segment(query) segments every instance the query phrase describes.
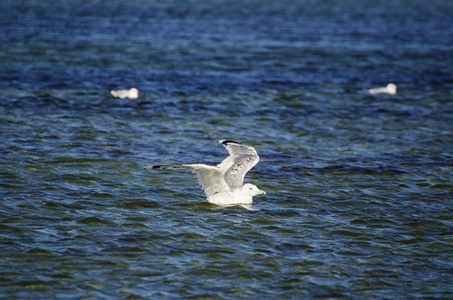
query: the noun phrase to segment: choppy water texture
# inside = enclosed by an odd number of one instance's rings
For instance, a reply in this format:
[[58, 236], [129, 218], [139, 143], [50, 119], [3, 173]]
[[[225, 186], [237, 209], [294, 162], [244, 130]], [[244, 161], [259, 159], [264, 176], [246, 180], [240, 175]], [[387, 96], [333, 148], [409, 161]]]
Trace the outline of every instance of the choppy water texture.
[[[48, 299], [97, 298], [101, 299], [212, 298], [220, 299], [381, 298], [453, 298], [453, 179], [453, 88], [452, 1], [334, 1], [137, 1], [29, 1], [0, 1], [0, 299]], [[145, 172], [142, 166], [158, 163], [219, 163], [227, 153], [215, 141], [228, 138], [255, 146], [262, 159], [246, 178], [268, 193], [255, 199], [253, 211], [238, 207], [221, 208], [207, 203], [192, 174], [182, 171]], [[137, 87], [143, 94], [135, 101], [111, 98], [109, 89]], [[384, 86], [391, 81], [399, 86], [398, 95], [368, 95], [367, 88]]]

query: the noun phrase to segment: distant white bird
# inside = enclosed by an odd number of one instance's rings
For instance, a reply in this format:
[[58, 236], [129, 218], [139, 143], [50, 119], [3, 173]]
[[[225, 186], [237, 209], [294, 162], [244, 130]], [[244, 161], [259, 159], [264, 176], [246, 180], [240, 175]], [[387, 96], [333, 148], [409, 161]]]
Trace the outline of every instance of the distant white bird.
[[384, 94], [395, 95], [397, 92], [397, 87], [395, 84], [391, 83], [390, 83], [385, 87], [370, 89], [369, 88], [369, 92], [372, 94]]
[[170, 169], [174, 168], [185, 169], [192, 169], [193, 173], [197, 174], [199, 184], [201, 185], [206, 195], [209, 202], [222, 206], [237, 205], [250, 205], [253, 201], [253, 196], [261, 194], [267, 194], [254, 185], [249, 183], [243, 184], [243, 180], [246, 173], [259, 162], [259, 157], [256, 151], [253, 147], [247, 146], [233, 141], [223, 140], [218, 141], [226, 148], [230, 155], [217, 166], [212, 166], [201, 164], [167, 165], [157, 165], [143, 167], [146, 169]]
[[127, 98], [132, 99], [137, 99], [140, 94], [139, 90], [135, 88], [131, 88], [130, 90], [111, 90], [111, 93], [114, 97], [123, 99]]

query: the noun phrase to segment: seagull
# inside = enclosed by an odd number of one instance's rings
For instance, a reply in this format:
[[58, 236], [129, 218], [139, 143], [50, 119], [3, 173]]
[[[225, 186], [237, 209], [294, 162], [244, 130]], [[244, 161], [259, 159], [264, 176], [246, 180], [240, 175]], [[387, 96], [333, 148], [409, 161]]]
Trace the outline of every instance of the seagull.
[[390, 83], [385, 87], [370, 89], [369, 88], [369, 93], [374, 94], [384, 94], [395, 95], [397, 92], [397, 87], [395, 84], [391, 83]]
[[251, 205], [253, 201], [253, 196], [260, 195], [266, 195], [265, 191], [261, 190], [256, 186], [250, 183], [243, 183], [244, 176], [250, 169], [258, 163], [259, 157], [256, 151], [253, 147], [244, 145], [240, 143], [228, 140], [219, 140], [218, 142], [224, 146], [229, 153], [229, 156], [216, 166], [211, 166], [203, 164], [164, 165], [152, 165], [143, 167], [146, 169], [190, 169], [198, 176], [198, 181], [207, 197], [208, 202], [221, 206], [242, 205]]
[[139, 90], [135, 88], [131, 88], [130, 90], [111, 90], [112, 97], [113, 96], [117, 98], [126, 99], [124, 98], [134, 99], [138, 98], [139, 94], [140, 94]]

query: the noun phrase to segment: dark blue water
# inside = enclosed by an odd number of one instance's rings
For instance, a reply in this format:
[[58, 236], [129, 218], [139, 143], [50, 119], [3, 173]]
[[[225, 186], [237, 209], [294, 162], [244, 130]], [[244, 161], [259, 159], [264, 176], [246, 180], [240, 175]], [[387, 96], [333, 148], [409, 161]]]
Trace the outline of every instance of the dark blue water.
[[[445, 299], [453, 297], [453, 75], [453, 1], [200, 1], [28, 1], [0, 1], [0, 299], [60, 299], [64, 298], [135, 299], [178, 298], [223, 299], [298, 299], [302, 298]], [[252, 211], [239, 207], [220, 208], [207, 202], [192, 173], [174, 171], [151, 172], [143, 170], [144, 165], [167, 163], [219, 163], [227, 153], [215, 141], [229, 138], [254, 146], [262, 160], [245, 178], [268, 193], [255, 199]], [[109, 90], [136, 87], [142, 92], [138, 100], [113, 99]], [[391, 81], [399, 87], [397, 95], [370, 95], [367, 89], [384, 86]]]

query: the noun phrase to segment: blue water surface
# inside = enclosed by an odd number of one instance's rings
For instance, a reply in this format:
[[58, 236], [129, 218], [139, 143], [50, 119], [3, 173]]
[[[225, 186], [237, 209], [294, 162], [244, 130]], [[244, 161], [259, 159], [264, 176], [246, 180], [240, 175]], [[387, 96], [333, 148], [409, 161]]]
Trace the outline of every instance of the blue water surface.
[[[121, 0], [0, 1], [0, 298], [11, 299], [193, 299], [303, 299], [307, 298], [400, 299], [444, 299], [453, 298], [453, 76], [453, 2], [445, 0], [360, 1], [356, 0], [244, 1], [169, 1]], [[261, 159], [245, 178], [267, 192], [267, 196], [256, 196], [252, 209], [215, 206], [207, 202], [192, 173], [178, 170], [143, 170], [144, 165], [169, 163], [195, 163], [218, 164], [227, 154], [218, 139], [233, 139], [255, 147]], [[137, 87], [142, 93], [137, 100], [112, 98], [110, 90]], [[367, 89], [384, 86], [391, 81], [399, 87], [396, 95], [370, 95]]]

